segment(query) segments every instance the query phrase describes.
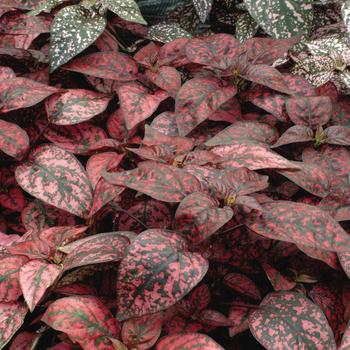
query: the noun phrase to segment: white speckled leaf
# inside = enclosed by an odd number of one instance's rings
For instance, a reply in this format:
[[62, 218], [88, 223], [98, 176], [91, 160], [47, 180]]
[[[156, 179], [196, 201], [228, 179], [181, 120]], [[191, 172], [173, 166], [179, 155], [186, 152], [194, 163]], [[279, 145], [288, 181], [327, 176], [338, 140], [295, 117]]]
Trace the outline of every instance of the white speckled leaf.
[[51, 29], [50, 59], [51, 67], [51, 71], [66, 63], [93, 43], [105, 29], [106, 19], [102, 16], [78, 5], [68, 6], [59, 11], [54, 20]]
[[259, 25], [256, 22], [248, 12], [244, 12], [238, 16], [236, 23], [236, 31], [235, 35], [238, 40], [242, 43], [253, 37], [256, 33], [258, 29]]
[[137, 23], [147, 25], [147, 23], [143, 17], [137, 4], [134, 0], [105, 0], [108, 9], [116, 14], [120, 17], [128, 21]]
[[311, 28], [313, 16], [312, 5], [313, 0], [244, 0], [249, 12], [258, 24], [262, 26], [264, 30], [274, 38], [287, 38], [300, 35], [308, 35]]
[[192, 0], [197, 13], [201, 21], [204, 23], [208, 16], [211, 10], [213, 1], [211, 0]]
[[181, 28], [178, 24], [174, 23], [170, 24], [162, 23], [150, 27], [149, 29], [148, 36], [149, 39], [165, 43], [169, 42], [178, 38], [191, 38], [191, 36], [188, 32]]
[[27, 13], [27, 14], [31, 16], [35, 16], [42, 12], [50, 12], [53, 8], [66, 1], [68, 0], [47, 0], [46, 2], [42, 3], [37, 7], [33, 10]]
[[314, 40], [306, 43], [307, 48], [308, 46], [308, 51], [313, 55], [326, 55], [330, 56], [332, 52], [340, 54], [344, 51], [349, 50], [349, 48], [347, 44], [344, 39], [340, 38], [338, 34], [334, 35], [331, 35], [324, 38]]
[[350, 41], [350, 0], [346, 0], [342, 6], [341, 11], [343, 20], [346, 27], [349, 39]]

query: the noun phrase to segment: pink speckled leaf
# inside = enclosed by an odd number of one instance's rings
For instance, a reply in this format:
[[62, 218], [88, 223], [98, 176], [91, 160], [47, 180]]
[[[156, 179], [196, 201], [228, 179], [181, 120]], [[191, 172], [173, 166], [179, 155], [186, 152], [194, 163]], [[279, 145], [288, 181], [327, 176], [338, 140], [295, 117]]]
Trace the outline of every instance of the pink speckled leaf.
[[232, 218], [233, 212], [231, 208], [226, 206], [220, 209], [219, 203], [216, 199], [204, 193], [196, 192], [189, 195], [182, 200], [175, 214], [175, 227], [179, 232], [183, 233], [188, 240], [192, 243], [197, 244], [206, 239], [216, 232]]
[[7, 246], [7, 250], [10, 254], [17, 255], [23, 255], [31, 259], [50, 259], [52, 252], [52, 247], [46, 242], [39, 239], [34, 239], [30, 240], [24, 241], [19, 241], [15, 243], [8, 247]]
[[0, 191], [0, 205], [4, 207], [5, 208], [15, 211], [21, 212], [24, 208], [26, 203], [25, 204], [25, 199], [23, 191], [19, 188], [17, 187], [13, 187], [11, 188], [5, 189], [2, 191]]
[[232, 323], [230, 327], [229, 328], [229, 333], [230, 337], [232, 337], [236, 335], [249, 329], [249, 317], [252, 310], [252, 309], [249, 305], [245, 306], [244, 302], [240, 305], [231, 306], [228, 318], [230, 319]]
[[0, 303], [0, 348], [3, 349], [22, 325], [28, 310], [26, 306], [22, 303], [18, 302], [10, 302], [8, 303]]
[[61, 94], [57, 94], [53, 95], [45, 101], [45, 106], [49, 121], [54, 124], [61, 125], [71, 125], [80, 123], [88, 120], [101, 113], [106, 109], [111, 97], [89, 90], [79, 89], [71, 89]]
[[297, 164], [290, 161], [276, 153], [270, 150], [267, 146], [254, 142], [243, 140], [245, 142], [242, 142], [230, 145], [216, 146], [210, 150], [219, 157], [217, 161], [220, 165], [220, 167], [228, 169], [231, 168], [240, 168], [245, 167], [251, 170], [265, 169], [269, 168], [278, 169], [298, 169], [299, 167]]
[[350, 322], [349, 322], [346, 328], [342, 338], [341, 347], [340, 345], [339, 350], [349, 350], [350, 348]]
[[61, 273], [62, 269], [58, 266], [54, 264], [51, 264], [41, 260], [32, 260], [20, 268], [19, 275], [19, 280], [20, 284], [23, 294], [25, 300], [28, 306], [30, 311], [33, 311], [36, 306], [40, 301], [44, 295], [47, 289], [54, 283]]
[[324, 314], [318, 306], [314, 304], [302, 294], [288, 291], [289, 292], [277, 292], [268, 294], [261, 303], [259, 309], [252, 312], [250, 316], [250, 329], [254, 336], [266, 349], [273, 350], [281, 349], [285, 350], [304, 349], [331, 350], [336, 349], [333, 333]]
[[176, 334], [167, 336], [161, 339], [156, 345], [156, 350], [192, 350], [196, 349], [207, 350], [223, 350], [224, 348], [222, 347], [208, 336], [204, 334], [196, 333], [186, 333], [184, 334]]
[[41, 200], [80, 217], [87, 217], [89, 211], [92, 203], [92, 192], [90, 183], [84, 169], [75, 157], [66, 151], [54, 145], [43, 145], [37, 147], [31, 154], [32, 161], [23, 164], [17, 167], [15, 172], [16, 180], [22, 188], [33, 196]]
[[[54, 329], [66, 333], [72, 340], [79, 342], [84, 349], [99, 349], [98, 344], [102, 342], [108, 337], [116, 337], [118, 332], [117, 324], [109, 309], [98, 298], [90, 296], [72, 296], [59, 299], [50, 304], [41, 320]], [[112, 350], [109, 347], [104, 349]]]
[[350, 146], [350, 127], [335, 125], [336, 126], [331, 126], [327, 128], [324, 132], [326, 136], [326, 143], [331, 144], [347, 146]]
[[255, 283], [250, 278], [243, 274], [239, 273], [229, 273], [223, 278], [223, 283], [235, 291], [246, 296], [251, 298], [255, 300], [260, 300], [261, 298], [260, 292]]
[[294, 97], [288, 99], [286, 103], [286, 108], [288, 115], [294, 124], [307, 126], [311, 128], [316, 128], [317, 126], [326, 124], [331, 118], [333, 109], [331, 100], [328, 96], [323, 96], [305, 97], [300, 96]]
[[179, 72], [174, 67], [162, 66], [157, 71], [147, 70], [145, 75], [156, 85], [162, 89], [168, 92], [170, 96], [175, 97], [177, 93], [181, 86], [181, 76]]
[[348, 252], [344, 252], [342, 253], [338, 253], [338, 257], [341, 265], [344, 271], [348, 278], [350, 278], [350, 253]]
[[108, 171], [112, 169], [117, 167], [123, 158], [125, 154], [119, 154], [115, 152], [103, 152], [101, 153], [95, 154], [90, 157], [86, 165], [86, 170], [93, 189], [95, 189], [97, 184], [100, 179], [102, 175], [101, 175], [103, 171]]
[[136, 63], [130, 56], [117, 52], [108, 51], [110, 52], [102, 52], [94, 53], [75, 59], [64, 66], [65, 69], [105, 79], [111, 79], [119, 81], [128, 81], [136, 79], [136, 74], [138, 70]]
[[60, 89], [42, 84], [33, 80], [28, 79], [18, 77], [20, 78], [12, 78], [0, 81], [0, 95], [1, 105], [0, 109], [2, 113], [10, 111], [33, 106], [40, 102], [49, 96], [55, 93], [60, 91]]
[[25, 34], [26, 35], [33, 34], [50, 33], [50, 26], [52, 17], [50, 15], [28, 16], [28, 14], [11, 11], [2, 16], [0, 20], [0, 33], [12, 34], [13, 35]]
[[137, 169], [122, 172], [112, 173], [103, 173], [103, 177], [111, 184], [128, 187], [146, 194], [158, 200], [168, 202], [180, 202], [184, 197], [192, 192], [200, 191], [203, 188], [197, 178], [183, 170], [172, 166], [151, 161], [147, 161], [140, 163]]
[[38, 238], [42, 241], [52, 246], [57, 247], [68, 244], [73, 241], [82, 238], [89, 226], [78, 225], [76, 226], [60, 226], [52, 227], [41, 230], [39, 234], [38, 233]]
[[293, 143], [304, 142], [312, 141], [314, 138], [314, 134], [312, 129], [304, 125], [294, 125], [285, 131], [280, 137], [277, 141], [272, 147], [274, 148]]
[[249, 139], [250, 141], [254, 141], [268, 144], [272, 144], [276, 141], [278, 137], [278, 133], [276, 129], [266, 124], [254, 121], [237, 121], [217, 134], [212, 138], [205, 143], [207, 146], [228, 145], [235, 143], [239, 143], [243, 139]]
[[23, 265], [28, 261], [28, 257], [12, 255], [12, 256], [3, 255], [0, 259], [0, 299], [2, 302], [15, 301], [22, 295], [22, 292], [19, 283], [19, 271], [22, 265]]
[[221, 80], [213, 77], [209, 77], [207, 78], [195, 78], [187, 81], [180, 89], [176, 97], [175, 112], [178, 129], [181, 136], [185, 136], [217, 110], [222, 104], [226, 102], [236, 94], [237, 90], [235, 86], [229, 85], [225, 86]]
[[[173, 305], [197, 285], [207, 272], [208, 264], [206, 260], [198, 253], [191, 253], [186, 251], [186, 242], [178, 235], [174, 232], [154, 229], [145, 231], [138, 235], [132, 242], [129, 248], [127, 255], [120, 264], [117, 285], [117, 297], [118, 309], [117, 318], [122, 320], [145, 315], [163, 310]], [[158, 287], [162, 284], [162, 288]]]
[[92, 149], [97, 142], [105, 140], [108, 137], [103, 129], [90, 123], [87, 122], [76, 125], [64, 125], [66, 126], [50, 125], [44, 132], [44, 136], [50, 141], [69, 152], [76, 154], [80, 154], [85, 153]]
[[121, 260], [124, 256], [129, 244], [129, 239], [116, 232], [110, 232], [106, 233], [101, 233], [78, 240], [68, 245], [61, 247], [61, 250], [68, 253], [64, 260], [64, 266], [65, 270], [87, 265]]
[[208, 326], [217, 327], [226, 327], [231, 325], [232, 323], [230, 319], [220, 312], [210, 309], [206, 309], [201, 311], [200, 312], [197, 319], [200, 323], [201, 323]]
[[350, 237], [336, 221], [326, 212], [317, 207], [301, 203], [286, 201], [276, 201], [263, 204], [264, 212], [259, 216], [252, 216], [246, 220], [246, 224], [251, 230], [266, 237], [270, 238], [294, 243], [329, 251], [344, 252], [348, 251], [350, 247]]
[[21, 159], [25, 155], [29, 148], [29, 138], [25, 130], [13, 123], [8, 122], [0, 119], [0, 150], [8, 155], [17, 159]]
[[123, 324], [121, 332], [121, 337], [124, 344], [130, 348], [136, 348], [140, 350], [146, 350], [150, 348], [155, 344], [159, 337], [161, 333], [162, 329], [162, 318], [160, 314], [152, 314], [154, 315], [149, 315], [138, 318], [134, 318], [126, 321]]
[[122, 85], [117, 91], [120, 102], [120, 106], [125, 122], [127, 129], [130, 130], [132, 129], [141, 122], [150, 117], [157, 109], [160, 103], [168, 97], [168, 93], [164, 91], [160, 90], [157, 91], [152, 94], [142, 85], [138, 83], [134, 82], [130, 82]]

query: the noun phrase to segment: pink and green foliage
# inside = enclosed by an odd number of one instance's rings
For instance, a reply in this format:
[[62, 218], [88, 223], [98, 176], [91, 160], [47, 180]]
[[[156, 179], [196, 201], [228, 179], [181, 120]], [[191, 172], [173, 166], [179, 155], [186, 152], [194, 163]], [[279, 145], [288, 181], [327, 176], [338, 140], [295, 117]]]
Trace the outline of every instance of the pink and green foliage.
[[[176, 1], [122, 1], [0, 0], [0, 349], [104, 350], [277, 349], [349, 349], [349, 300], [350, 255], [350, 162], [349, 101], [350, 79], [348, 47], [337, 39], [349, 26], [350, 3], [336, 4], [329, 1], [299, 3], [288, 0], [247, 0], [243, 2], [222, 0], [195, 0], [186, 4]], [[331, 32], [334, 40], [322, 39]]]

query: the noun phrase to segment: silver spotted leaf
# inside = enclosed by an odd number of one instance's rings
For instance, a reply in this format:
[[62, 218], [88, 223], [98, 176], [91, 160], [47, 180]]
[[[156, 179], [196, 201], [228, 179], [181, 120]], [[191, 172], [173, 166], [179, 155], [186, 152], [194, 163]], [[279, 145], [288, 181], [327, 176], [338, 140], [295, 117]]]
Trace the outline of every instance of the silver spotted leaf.
[[346, 0], [342, 6], [341, 11], [343, 20], [347, 30], [348, 36], [350, 39], [350, 0]]
[[211, 10], [212, 6], [213, 0], [192, 0], [193, 4], [200, 19], [203, 23], [205, 22]]
[[105, 0], [108, 9], [116, 14], [123, 19], [128, 21], [137, 23], [147, 25], [147, 23], [143, 17], [139, 8], [137, 4], [134, 0]]
[[244, 13], [238, 15], [236, 22], [236, 30], [235, 37], [242, 43], [253, 37], [256, 33], [258, 29], [259, 26], [253, 18], [248, 12], [244, 12]]
[[161, 24], [154, 25], [149, 28], [148, 34], [148, 38], [151, 40], [167, 43], [179, 38], [191, 38], [191, 34], [189, 33], [185, 30], [181, 28], [178, 24], [174, 23], [166, 24], [168, 23], [159, 23]]
[[81, 6], [75, 5], [73, 6], [68, 6], [59, 11], [52, 24], [51, 31], [50, 57], [51, 71], [66, 63], [93, 43], [100, 35], [104, 31], [106, 24], [106, 19], [102, 16], [94, 12], [84, 9]]
[[300, 35], [306, 35], [309, 33], [312, 23], [313, 16], [312, 5], [312, 0], [306, 0], [302, 1], [298, 0], [244, 0], [249, 12], [259, 25], [261, 25], [266, 32], [274, 38], [287, 38]]

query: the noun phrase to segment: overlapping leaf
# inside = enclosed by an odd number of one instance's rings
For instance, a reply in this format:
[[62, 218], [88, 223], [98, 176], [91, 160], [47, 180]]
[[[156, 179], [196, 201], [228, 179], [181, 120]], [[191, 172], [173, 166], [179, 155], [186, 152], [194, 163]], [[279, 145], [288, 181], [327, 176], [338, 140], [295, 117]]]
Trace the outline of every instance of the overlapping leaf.
[[[120, 264], [117, 285], [118, 319], [122, 320], [134, 317], [141, 316], [163, 310], [173, 305], [191, 290], [194, 286], [198, 284], [205, 274], [208, 267], [207, 261], [198, 253], [191, 253], [186, 251], [186, 243], [181, 237], [174, 232], [158, 230], [154, 229], [145, 231], [136, 237], [132, 242], [129, 248], [127, 255]], [[161, 289], [158, 288], [162, 285]]]
[[82, 166], [74, 156], [60, 148], [53, 145], [43, 145], [36, 148], [31, 154], [32, 161], [21, 165], [16, 168], [16, 180], [23, 189], [35, 197], [59, 208], [81, 217], [86, 217], [90, 209], [92, 202], [92, 192], [90, 183]]
[[122, 18], [128, 21], [134, 22], [142, 24], [147, 24], [147, 23], [143, 17], [137, 4], [136, 1], [132, 0], [105, 0], [106, 6], [107, 4], [108, 9], [115, 13]]

